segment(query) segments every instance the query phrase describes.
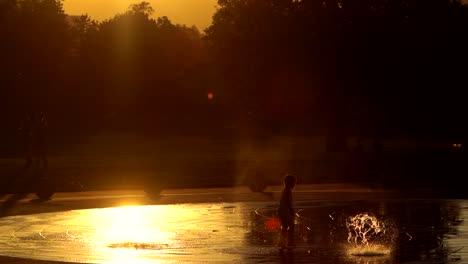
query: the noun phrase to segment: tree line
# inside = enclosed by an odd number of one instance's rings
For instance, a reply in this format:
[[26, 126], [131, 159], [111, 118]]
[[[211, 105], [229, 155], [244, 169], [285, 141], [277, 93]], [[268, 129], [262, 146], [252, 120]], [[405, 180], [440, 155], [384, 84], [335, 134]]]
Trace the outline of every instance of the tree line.
[[203, 32], [194, 27], [174, 24], [168, 17], [157, 17], [157, 13], [148, 2], [133, 3], [127, 11], [103, 22], [97, 22], [87, 15], [69, 16], [64, 12], [61, 0], [0, 0], [1, 106], [5, 124], [13, 124], [29, 109], [42, 109], [56, 120], [56, 126], [91, 131], [102, 128], [125, 129], [133, 128], [173, 132], [231, 133], [236, 129], [264, 135], [278, 134], [297, 135], [327, 135], [338, 143], [346, 136], [397, 137], [463, 137], [466, 133], [464, 119], [466, 110], [464, 92], [467, 52], [468, 8], [459, 0], [420, 1], [416, 0], [220, 0], [211, 25]]

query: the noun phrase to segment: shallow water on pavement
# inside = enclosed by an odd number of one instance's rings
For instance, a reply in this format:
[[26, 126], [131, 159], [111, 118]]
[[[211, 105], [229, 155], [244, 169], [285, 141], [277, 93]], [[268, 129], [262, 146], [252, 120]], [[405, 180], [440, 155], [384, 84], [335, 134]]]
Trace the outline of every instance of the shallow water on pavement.
[[[468, 200], [365, 200], [359, 201], [305, 201], [295, 204], [298, 215], [296, 222], [294, 249], [281, 251], [276, 246], [279, 236], [279, 232], [275, 215], [275, 204], [271, 202], [214, 203], [133, 206], [69, 211], [5, 217], [0, 219], [0, 255], [45, 260], [86, 263], [170, 263], [183, 261], [197, 263], [387, 263], [468, 263]], [[379, 222], [375, 227], [369, 219], [362, 216], [371, 216]], [[370, 244], [363, 247], [362, 231]], [[353, 251], [358, 247], [365, 250], [360, 255]], [[355, 224], [363, 224], [357, 230]]]

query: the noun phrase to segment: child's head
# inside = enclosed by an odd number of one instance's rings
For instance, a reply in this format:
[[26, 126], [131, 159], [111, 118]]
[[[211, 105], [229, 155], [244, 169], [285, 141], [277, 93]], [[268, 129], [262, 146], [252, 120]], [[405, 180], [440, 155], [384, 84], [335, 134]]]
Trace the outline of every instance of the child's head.
[[297, 181], [295, 176], [290, 174], [286, 174], [284, 177], [284, 184], [285, 188], [293, 189], [295, 187], [296, 181]]

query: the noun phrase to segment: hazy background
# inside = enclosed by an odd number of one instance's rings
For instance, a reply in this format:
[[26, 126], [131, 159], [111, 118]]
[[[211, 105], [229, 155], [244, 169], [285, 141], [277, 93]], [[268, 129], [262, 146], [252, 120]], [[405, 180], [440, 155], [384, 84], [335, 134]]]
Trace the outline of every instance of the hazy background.
[[[448, 169], [455, 172], [465, 164], [462, 155], [459, 163], [449, 155], [439, 156], [417, 153], [441, 145], [452, 153], [468, 143], [466, 120], [468, 109], [465, 95], [468, 23], [468, 8], [459, 1], [441, 0], [426, 2], [415, 0], [336, 1], [220, 0], [216, 9], [214, 1], [168, 1], [162, 2], [39, 0], [2, 0], [0, 4], [0, 84], [1, 155], [13, 170], [21, 166], [30, 134], [20, 130], [31, 112], [44, 112], [48, 120], [46, 138], [50, 167], [60, 178], [88, 176], [104, 185], [121, 182], [124, 186], [138, 174], [166, 178], [186, 177], [196, 183], [227, 182], [221, 175], [233, 179], [275, 176], [277, 180], [286, 171], [303, 175], [313, 182], [327, 180], [376, 179], [397, 182], [396, 178], [410, 176], [417, 182], [443, 179]], [[198, 17], [205, 19], [210, 25], [204, 30]]]
[[[147, 0], [155, 10], [154, 17], [165, 16], [169, 17], [174, 24], [184, 24], [188, 26], [195, 25], [201, 32], [211, 24], [212, 16], [216, 10], [217, 0]], [[124, 13], [130, 5], [136, 3], [136, 1], [130, 0], [116, 0], [112, 1], [106, 0], [64, 0], [64, 10], [67, 14], [74, 15], [88, 14], [92, 18], [99, 21], [112, 18], [114, 16], [118, 13]]]

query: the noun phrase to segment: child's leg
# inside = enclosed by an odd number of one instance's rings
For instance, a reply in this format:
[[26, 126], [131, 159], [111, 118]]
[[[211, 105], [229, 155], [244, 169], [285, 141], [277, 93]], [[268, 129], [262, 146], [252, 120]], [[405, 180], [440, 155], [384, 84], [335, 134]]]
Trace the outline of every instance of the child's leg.
[[293, 246], [295, 245], [294, 238], [294, 228], [295, 230], [294, 220], [293, 218], [289, 218], [287, 224], [287, 236], [288, 246]]
[[287, 246], [288, 232], [288, 228], [286, 219], [283, 218], [285, 217], [280, 217], [280, 231], [278, 241], [278, 246], [282, 248], [284, 248]]
[[290, 225], [289, 226], [289, 227], [287, 235], [288, 246], [293, 246], [295, 245], [294, 236], [294, 224]]

